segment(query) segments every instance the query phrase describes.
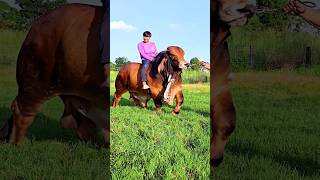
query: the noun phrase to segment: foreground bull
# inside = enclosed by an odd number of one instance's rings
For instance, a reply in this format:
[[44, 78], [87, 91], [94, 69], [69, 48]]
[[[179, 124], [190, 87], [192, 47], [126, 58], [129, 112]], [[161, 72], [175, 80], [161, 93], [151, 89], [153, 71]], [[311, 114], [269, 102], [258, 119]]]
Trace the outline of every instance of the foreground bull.
[[142, 88], [142, 83], [139, 75], [141, 70], [141, 64], [137, 63], [130, 63], [122, 67], [117, 75], [115, 83], [116, 91], [114, 94], [113, 107], [117, 107], [120, 100], [122, 96], [125, 92], [129, 91], [131, 99], [134, 99], [135, 105], [139, 105], [146, 108], [147, 102], [151, 97], [153, 99], [156, 107], [156, 111], [160, 111], [160, 109], [164, 100], [171, 104], [174, 98], [176, 98], [176, 106], [172, 113], [177, 115], [180, 111], [181, 106], [183, 102], [182, 83], [181, 75], [182, 69], [186, 68], [189, 64], [184, 60], [184, 51], [179, 47], [175, 46], [171, 46], [167, 48], [167, 50], [159, 53], [153, 62], [152, 62], [147, 71], [147, 81], [150, 88], [146, 90]]
[[14, 144], [20, 143], [25, 136], [28, 128], [32, 123], [36, 114], [40, 111], [41, 105], [46, 101], [53, 97], [60, 96], [65, 104], [65, 110], [61, 120], [62, 127], [75, 128], [80, 139], [89, 140], [95, 139], [96, 131], [102, 131], [104, 145], [109, 144], [109, 120], [107, 114], [109, 111], [109, 88], [100, 86], [104, 80], [104, 76], [103, 71], [99, 62], [99, 31], [102, 18], [103, 12], [101, 7], [77, 4], [70, 4], [59, 8], [50, 12], [46, 15], [41, 17], [33, 23], [31, 28], [22, 46], [18, 56], [16, 73], [16, 77], [18, 85], [18, 94], [12, 103], [11, 108], [13, 115], [5, 124], [0, 131], [1, 139], [5, 139]]
[[211, 65], [210, 70], [211, 78], [210, 87], [211, 95], [210, 93], [211, 105], [211, 133], [210, 162], [212, 167], [217, 167], [222, 161], [224, 148], [229, 138], [235, 127], [236, 115], [231, 93], [229, 89], [228, 84], [230, 73], [230, 60], [228, 46], [226, 41], [230, 33], [229, 29], [231, 25], [244, 25], [249, 17], [255, 12], [255, 1], [245, 0], [211, 0], [211, 18], [210, 27], [211, 37], [210, 43], [211, 49]]

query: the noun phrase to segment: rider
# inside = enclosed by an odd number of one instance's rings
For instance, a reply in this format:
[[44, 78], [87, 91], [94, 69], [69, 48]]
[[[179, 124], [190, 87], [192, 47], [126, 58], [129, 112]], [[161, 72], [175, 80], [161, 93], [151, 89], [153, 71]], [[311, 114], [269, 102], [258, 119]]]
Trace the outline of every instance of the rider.
[[100, 30], [100, 63], [102, 63], [104, 67], [104, 74], [106, 79], [102, 86], [107, 87], [111, 86], [110, 85], [109, 81], [110, 63], [110, 0], [101, 0], [103, 5], [104, 15], [103, 14], [103, 19]]
[[149, 89], [149, 85], [148, 87], [146, 80], [147, 82], [146, 72], [150, 64], [150, 62], [154, 60], [158, 53], [157, 50], [156, 46], [154, 42], [150, 42], [150, 39], [152, 35], [151, 32], [147, 31], [146, 30], [143, 34], [143, 41], [139, 43], [138, 44], [138, 50], [140, 54], [142, 62], [141, 74], [140, 74], [142, 82], [142, 89]]
[[305, 19], [307, 22], [318, 28], [320, 28], [320, 9], [314, 9], [310, 7], [309, 7], [300, 1], [298, 0], [290, 0], [288, 4], [284, 7], [285, 12], [298, 15]]

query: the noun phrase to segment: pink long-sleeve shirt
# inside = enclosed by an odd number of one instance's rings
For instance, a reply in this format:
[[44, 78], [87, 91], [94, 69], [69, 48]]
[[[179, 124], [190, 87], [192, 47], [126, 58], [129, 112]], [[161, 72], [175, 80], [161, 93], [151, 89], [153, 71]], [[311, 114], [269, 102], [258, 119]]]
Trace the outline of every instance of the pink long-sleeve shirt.
[[157, 55], [158, 54], [156, 46], [154, 42], [152, 42], [144, 43], [143, 41], [139, 43], [138, 44], [138, 48], [141, 58], [141, 59], [145, 59], [151, 61], [153, 61]]

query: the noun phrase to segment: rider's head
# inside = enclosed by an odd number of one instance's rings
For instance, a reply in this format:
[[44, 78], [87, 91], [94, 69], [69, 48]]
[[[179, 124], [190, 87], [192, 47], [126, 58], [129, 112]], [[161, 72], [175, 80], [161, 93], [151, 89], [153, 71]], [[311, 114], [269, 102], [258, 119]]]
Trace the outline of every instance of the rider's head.
[[146, 43], [148, 43], [152, 35], [151, 32], [147, 31], [143, 32], [143, 41]]

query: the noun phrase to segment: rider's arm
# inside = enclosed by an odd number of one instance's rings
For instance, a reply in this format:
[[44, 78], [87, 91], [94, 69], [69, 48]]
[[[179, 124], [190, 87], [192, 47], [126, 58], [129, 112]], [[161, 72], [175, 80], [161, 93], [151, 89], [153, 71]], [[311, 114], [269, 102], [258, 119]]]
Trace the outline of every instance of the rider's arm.
[[300, 1], [298, 0], [290, 0], [288, 4], [284, 7], [284, 9], [287, 13], [296, 14], [300, 16], [304, 19], [309, 23], [313, 25], [318, 28], [320, 28], [320, 10], [318, 9], [314, 9], [307, 6]]
[[318, 28], [320, 28], [320, 10], [318, 9], [308, 9], [303, 13], [299, 15], [304, 18], [306, 21], [315, 26]]

